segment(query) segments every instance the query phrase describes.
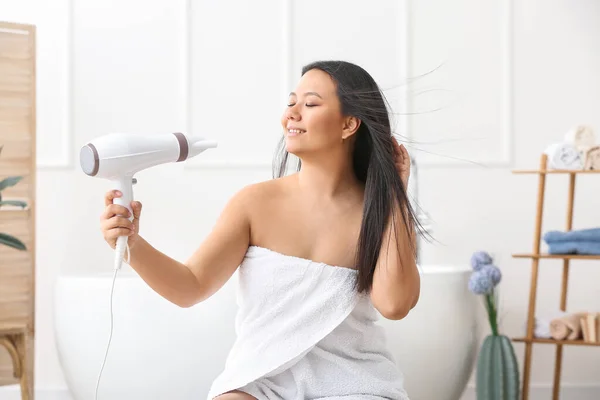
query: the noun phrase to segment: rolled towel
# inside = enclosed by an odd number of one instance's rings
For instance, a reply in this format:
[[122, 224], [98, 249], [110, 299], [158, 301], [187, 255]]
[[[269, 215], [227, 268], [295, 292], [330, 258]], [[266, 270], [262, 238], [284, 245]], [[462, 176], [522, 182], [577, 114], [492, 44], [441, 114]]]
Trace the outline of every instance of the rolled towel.
[[547, 231], [543, 236], [544, 241], [549, 244], [555, 242], [572, 242], [579, 241], [600, 242], [600, 228], [588, 228], [584, 229], [575, 230], [567, 231], [561, 231], [555, 230]]
[[594, 146], [587, 150], [585, 154], [584, 161], [584, 170], [600, 170], [600, 146]]
[[594, 241], [562, 241], [558, 242], [550, 242], [548, 245], [548, 254], [569, 254], [592, 255], [600, 255], [600, 242]]
[[[551, 333], [550, 324], [552, 320], [560, 318], [568, 315], [568, 313], [564, 311], [557, 310], [556, 312], [542, 316], [538, 316], [534, 317], [534, 330], [533, 335], [537, 338], [543, 338], [548, 339], [552, 338]], [[525, 320], [524, 325], [525, 333], [527, 330], [527, 323]]]
[[534, 320], [534, 336], [538, 338], [547, 338], [547, 339], [551, 338], [550, 320], [548, 319], [540, 318], [536, 317]]
[[565, 142], [570, 144], [574, 146], [579, 152], [584, 154], [588, 149], [595, 145], [595, 134], [591, 126], [584, 125], [578, 125], [571, 129], [565, 136]]
[[575, 146], [569, 143], [554, 143], [546, 148], [545, 153], [548, 157], [549, 164], [549, 168], [561, 170], [566, 169], [574, 170], [583, 168], [583, 160], [582, 156]]
[[550, 333], [552, 338], [556, 340], [576, 340], [581, 338], [582, 331], [581, 330], [581, 318], [587, 313], [572, 313], [553, 319], [550, 323]]

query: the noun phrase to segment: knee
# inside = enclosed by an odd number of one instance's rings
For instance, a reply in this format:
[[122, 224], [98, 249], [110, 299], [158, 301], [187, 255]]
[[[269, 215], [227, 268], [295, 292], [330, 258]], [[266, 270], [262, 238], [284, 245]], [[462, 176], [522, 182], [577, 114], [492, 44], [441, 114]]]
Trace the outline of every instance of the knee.
[[237, 390], [233, 390], [235, 391], [228, 392], [218, 396], [213, 399], [215, 400], [257, 400], [255, 397], [248, 394]]

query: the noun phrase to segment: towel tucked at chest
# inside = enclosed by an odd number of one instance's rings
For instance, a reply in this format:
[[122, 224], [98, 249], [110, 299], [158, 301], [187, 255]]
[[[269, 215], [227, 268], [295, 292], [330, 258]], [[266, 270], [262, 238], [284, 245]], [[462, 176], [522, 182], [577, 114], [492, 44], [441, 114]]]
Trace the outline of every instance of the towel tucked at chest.
[[358, 295], [353, 287], [357, 272], [351, 269], [332, 266], [282, 254], [261, 247], [251, 246], [239, 270], [238, 305], [239, 309], [235, 324], [237, 337], [228, 357], [224, 369], [214, 382], [208, 395], [209, 400], [223, 393], [236, 389], [247, 392], [261, 400], [343, 399], [408, 399], [404, 391], [402, 375], [385, 347], [385, 337], [381, 328], [375, 324], [377, 316], [366, 296]]

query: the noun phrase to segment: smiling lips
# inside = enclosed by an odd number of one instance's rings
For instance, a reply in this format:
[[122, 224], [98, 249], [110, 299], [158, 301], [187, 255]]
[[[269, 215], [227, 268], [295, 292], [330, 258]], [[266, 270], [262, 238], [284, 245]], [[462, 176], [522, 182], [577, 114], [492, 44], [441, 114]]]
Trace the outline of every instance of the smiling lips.
[[296, 136], [306, 132], [305, 130], [293, 128], [288, 128], [288, 136]]

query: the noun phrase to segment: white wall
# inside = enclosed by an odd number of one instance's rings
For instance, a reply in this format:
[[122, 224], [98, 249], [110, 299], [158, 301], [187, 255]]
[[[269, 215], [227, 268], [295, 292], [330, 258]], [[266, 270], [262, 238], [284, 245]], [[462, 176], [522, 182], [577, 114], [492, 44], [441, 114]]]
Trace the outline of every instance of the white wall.
[[[419, 74], [444, 61], [441, 70], [422, 80], [421, 87], [440, 87], [453, 93], [434, 98], [449, 105], [445, 111], [415, 116], [413, 125], [416, 135], [426, 141], [460, 139], [448, 143], [424, 144], [420, 146], [424, 150], [483, 162], [492, 168], [461, 163], [457, 164], [438, 156], [426, 156], [428, 166], [421, 171], [421, 203], [436, 219], [436, 237], [441, 243], [425, 246], [425, 262], [465, 262], [473, 250], [485, 249], [495, 254], [503, 273], [503, 331], [510, 336], [524, 336], [528, 304], [531, 262], [525, 259], [512, 259], [510, 254], [532, 252], [537, 194], [537, 177], [533, 175], [512, 175], [510, 166], [536, 169], [545, 146], [562, 139], [567, 130], [581, 123], [593, 126], [600, 140], [600, 3], [592, 0], [550, 2], [539, 0], [513, 1], [512, 18], [505, 18], [506, 1], [484, 2], [471, 1], [449, 2], [420, 0], [413, 3], [412, 25], [416, 27], [417, 41], [411, 41], [413, 74]], [[568, 392], [560, 398], [597, 398], [600, 379], [600, 354], [595, 347], [570, 346], [564, 349], [562, 383]], [[598, 262], [574, 261], [572, 265], [567, 306], [571, 311], [600, 309], [600, 297], [594, 284], [600, 277]], [[575, 200], [574, 229], [600, 226], [600, 211], [597, 206], [599, 182], [596, 176], [577, 177]], [[565, 228], [568, 176], [554, 175], [548, 178], [542, 231]], [[547, 315], [558, 310], [562, 265], [560, 260], [541, 261], [537, 305], [538, 315]], [[533, 352], [532, 386], [537, 387], [540, 399], [548, 398], [554, 370], [554, 346], [536, 345]], [[514, 344], [522, 366], [524, 345]], [[510, 35], [512, 45], [505, 49], [505, 35]]]
[[[466, 263], [474, 250], [485, 249], [495, 254], [504, 274], [504, 331], [511, 336], [522, 334], [528, 299], [530, 263], [510, 258], [511, 253], [529, 251], [532, 247], [537, 177], [511, 175], [511, 167], [537, 167], [540, 153], [575, 124], [586, 123], [600, 131], [600, 4], [592, 0], [546, 2], [539, 0], [490, 2], [425, 0], [409, 2], [409, 27], [404, 26], [404, 3], [396, 1], [308, 1], [274, 0], [254, 2], [165, 1], [4, 0], [0, 2], [0, 19], [38, 25], [38, 142], [39, 146], [36, 385], [40, 390], [65, 387], [54, 344], [52, 304], [53, 282], [61, 274], [80, 274], [110, 269], [112, 254], [100, 236], [97, 222], [107, 184], [84, 176], [77, 166], [78, 149], [89, 139], [111, 131], [154, 132], [186, 131], [203, 134], [219, 140], [219, 148], [185, 165], [169, 165], [139, 174], [136, 195], [144, 204], [142, 234], [163, 251], [181, 260], [190, 254], [210, 228], [228, 197], [246, 183], [269, 178], [271, 156], [279, 135], [279, 117], [302, 64], [318, 58], [342, 58], [362, 64], [380, 83], [397, 112], [402, 112], [401, 91], [406, 87], [415, 115], [407, 119], [397, 118], [399, 130], [411, 127], [416, 142], [412, 148], [420, 163], [420, 202], [434, 219], [437, 244], [425, 246], [424, 263]], [[566, 348], [562, 375], [567, 385], [583, 387], [599, 383], [600, 358], [594, 348]], [[600, 301], [592, 284], [600, 277], [596, 264], [574, 263], [569, 302], [570, 309], [600, 309]], [[576, 196], [575, 228], [598, 225], [600, 211], [593, 203], [598, 184], [594, 177], [581, 177]], [[542, 313], [557, 309], [560, 268], [558, 260], [542, 263], [538, 307]], [[549, 180], [544, 229], [564, 227], [565, 177], [554, 176]], [[532, 384], [545, 388], [552, 383], [553, 347], [535, 347]], [[436, 71], [401, 88], [407, 78], [423, 74], [439, 66]], [[522, 362], [523, 345], [515, 345]], [[442, 106], [441, 112], [424, 112]], [[458, 162], [451, 157], [477, 162]]]

